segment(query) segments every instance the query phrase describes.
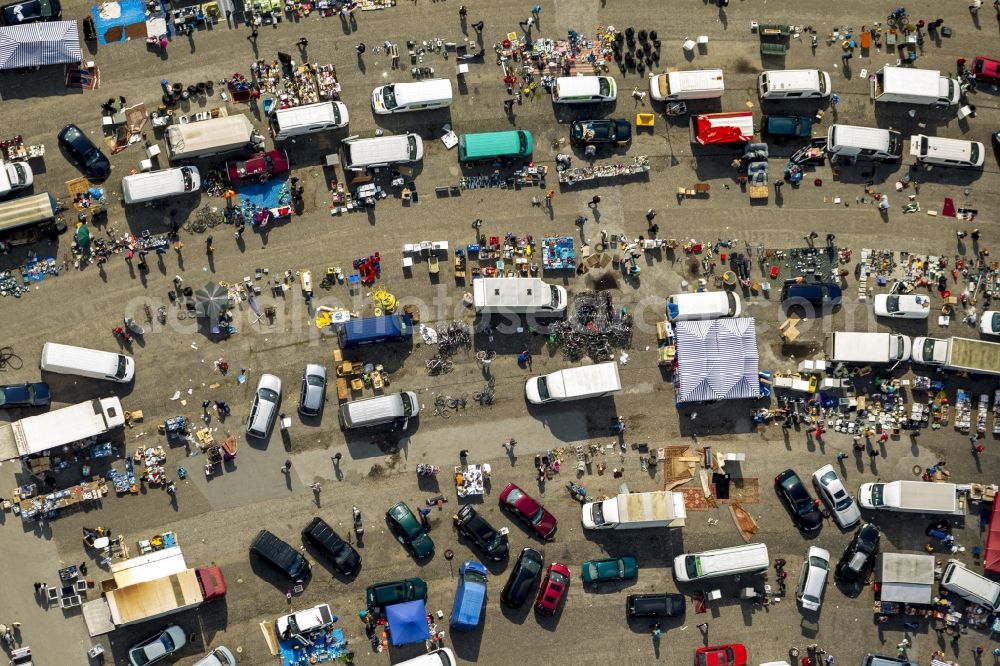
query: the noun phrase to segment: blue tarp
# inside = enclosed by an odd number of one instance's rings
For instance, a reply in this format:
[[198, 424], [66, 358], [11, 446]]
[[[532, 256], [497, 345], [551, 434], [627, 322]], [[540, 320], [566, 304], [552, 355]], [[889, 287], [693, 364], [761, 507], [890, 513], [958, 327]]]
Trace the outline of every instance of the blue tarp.
[[412, 601], [388, 606], [385, 610], [392, 645], [397, 646], [421, 642], [427, 640], [430, 636], [425, 605], [423, 600]]
[[285, 178], [276, 178], [260, 183], [250, 183], [239, 186], [238, 191], [241, 201], [248, 202], [259, 208], [272, 208], [289, 203], [291, 197], [281, 191], [286, 184]]
[[[119, 38], [113, 41], [126, 41], [126, 35], [125, 27], [137, 24], [144, 24], [146, 20], [144, 4], [141, 0], [120, 0], [116, 2], [108, 2], [92, 7], [91, 12], [100, 45], [108, 44], [107, 37], [109, 31]], [[116, 4], [119, 14], [116, 18], [105, 18], [101, 15], [103, 10], [105, 14], [113, 14]]]
[[343, 629], [336, 628], [328, 631], [322, 631], [311, 637], [312, 644], [308, 645], [296, 638], [279, 642], [279, 649], [283, 664], [287, 666], [311, 666], [312, 664], [330, 662], [334, 661], [349, 651], [345, 643]]

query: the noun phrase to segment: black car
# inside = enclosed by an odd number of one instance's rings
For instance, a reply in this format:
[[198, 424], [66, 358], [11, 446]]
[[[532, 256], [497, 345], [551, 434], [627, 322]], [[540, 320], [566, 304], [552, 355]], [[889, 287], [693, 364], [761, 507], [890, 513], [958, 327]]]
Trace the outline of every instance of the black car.
[[83, 170], [87, 176], [95, 180], [105, 180], [110, 174], [111, 166], [109, 160], [93, 142], [75, 124], [68, 124], [58, 135], [58, 140], [60, 145], [68, 154]]
[[785, 281], [782, 287], [781, 298], [782, 306], [785, 311], [791, 313], [797, 311], [803, 315], [813, 316], [821, 314], [827, 310], [835, 310], [840, 307], [842, 299], [842, 291], [840, 286], [832, 283], [801, 281], [791, 279]]
[[261, 530], [254, 539], [250, 546], [250, 552], [251, 558], [258, 558], [285, 576], [292, 582], [298, 584], [304, 583], [311, 576], [311, 566], [299, 551], [267, 530]]
[[5, 26], [15, 26], [29, 23], [60, 20], [61, 16], [61, 6], [59, 0], [26, 0], [22, 2], [17, 2], [3, 6], [0, 10], [0, 19]]
[[48, 406], [52, 402], [48, 384], [43, 382], [0, 386], [0, 407], [4, 408], [21, 407]]
[[845, 550], [838, 563], [835, 570], [835, 578], [846, 583], [855, 583], [863, 578], [874, 562], [877, 554], [880, 538], [880, 530], [873, 523], [866, 523], [860, 527]]
[[608, 144], [621, 145], [630, 141], [632, 136], [631, 124], [625, 119], [603, 119], [595, 120], [576, 121], [572, 124], [570, 130], [570, 138], [573, 143], [586, 145], [595, 144]]
[[519, 555], [501, 592], [500, 598], [502, 603], [513, 608], [520, 608], [532, 595], [532, 591], [536, 584], [541, 578], [543, 566], [543, 556], [533, 548], [525, 548]]
[[507, 540], [498, 532], [482, 517], [476, 512], [472, 505], [463, 505], [454, 518], [454, 523], [460, 534], [471, 539], [487, 558], [494, 561], [500, 561], [507, 558], [509, 550]]
[[662, 594], [646, 594], [628, 595], [626, 602], [627, 614], [629, 618], [658, 616], [675, 617], [684, 617], [686, 604], [684, 595], [673, 593], [664, 593]]
[[862, 666], [917, 666], [917, 663], [898, 657], [875, 655], [870, 653], [865, 655], [861, 663]]
[[816, 500], [811, 496], [799, 477], [793, 470], [789, 469], [775, 477], [775, 488], [777, 493], [792, 514], [793, 521], [802, 531], [812, 531], [820, 528], [822, 524], [822, 514], [816, 504]]
[[361, 557], [353, 547], [343, 539], [324, 521], [316, 516], [302, 531], [302, 538], [309, 543], [333, 563], [338, 572], [345, 576], [353, 576], [361, 567]]

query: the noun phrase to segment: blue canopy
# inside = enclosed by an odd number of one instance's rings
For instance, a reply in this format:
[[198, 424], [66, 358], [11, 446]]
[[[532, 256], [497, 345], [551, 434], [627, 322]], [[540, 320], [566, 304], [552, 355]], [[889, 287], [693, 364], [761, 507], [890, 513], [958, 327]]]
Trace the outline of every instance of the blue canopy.
[[415, 600], [413, 601], [387, 606], [385, 610], [392, 645], [397, 646], [421, 642], [430, 638], [430, 634], [424, 600]]

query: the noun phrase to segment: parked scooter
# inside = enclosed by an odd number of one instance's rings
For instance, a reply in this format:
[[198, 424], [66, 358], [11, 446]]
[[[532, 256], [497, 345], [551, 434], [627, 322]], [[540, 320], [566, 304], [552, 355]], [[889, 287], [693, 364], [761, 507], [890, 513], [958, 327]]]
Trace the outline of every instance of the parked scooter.
[[353, 518], [353, 526], [356, 537], [359, 541], [363, 538], [364, 532], [364, 528], [362, 516], [360, 509], [356, 506], [352, 506]]

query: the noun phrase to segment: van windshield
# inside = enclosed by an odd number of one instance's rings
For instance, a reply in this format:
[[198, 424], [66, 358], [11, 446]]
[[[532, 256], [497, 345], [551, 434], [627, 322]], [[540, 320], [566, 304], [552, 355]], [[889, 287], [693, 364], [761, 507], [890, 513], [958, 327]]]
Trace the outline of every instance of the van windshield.
[[126, 375], [126, 371], [127, 361], [125, 355], [118, 355], [118, 362], [116, 371], [115, 375], [116, 379], [123, 379]]
[[697, 556], [687, 556], [684, 561], [686, 573], [689, 580], [693, 580], [699, 576], [698, 561]]
[[603, 77], [599, 77], [599, 93], [601, 97], [609, 97], [611, 94], [611, 88], [609, 78], [601, 76]]
[[387, 110], [391, 110], [397, 108], [397, 104], [394, 91], [394, 85], [387, 85], [382, 88], [383, 102], [384, 108]]
[[979, 147], [981, 145], [977, 142], [970, 142], [970, 155], [968, 161], [972, 164], [978, 164], [979, 158]]
[[410, 160], [416, 160], [417, 156], [417, 148], [416, 135], [410, 135], [407, 136], [409, 155]]
[[732, 292], [726, 291], [726, 295], [728, 300], [729, 312], [729, 316], [733, 316], [736, 314], [737, 306], [736, 298]]
[[528, 155], [527, 144], [527, 138], [525, 132], [518, 131], [519, 149], [519, 155]]
[[549, 399], [550, 395], [547, 389], [546, 383], [544, 377], [539, 377], [537, 381], [537, 388], [540, 399], [544, 401]]
[[768, 78], [766, 74], [762, 74], [760, 78], [760, 93], [765, 96], [769, 90]]
[[487, 581], [487, 577], [483, 574], [481, 572], [470, 569], [464, 573], [463, 579], [467, 583], [477, 583], [481, 585], [486, 585]]
[[825, 96], [827, 89], [827, 77], [821, 73], [819, 76], [819, 91]]
[[551, 296], [551, 300], [550, 305], [551, 309], [555, 310], [559, 309], [560, 303], [560, 293], [556, 286], [550, 286]]
[[401, 393], [400, 396], [403, 408], [404, 415], [408, 417], [412, 415], [413, 411], [413, 406], [412, 401], [410, 397], [407, 393]]
[[902, 154], [902, 144], [901, 135], [899, 132], [889, 131], [889, 143], [888, 145], [889, 153], [895, 156], [898, 156]]
[[191, 168], [185, 167], [181, 169], [181, 170], [184, 187], [185, 192], [191, 192], [193, 185], [193, 180], [191, 176]]

